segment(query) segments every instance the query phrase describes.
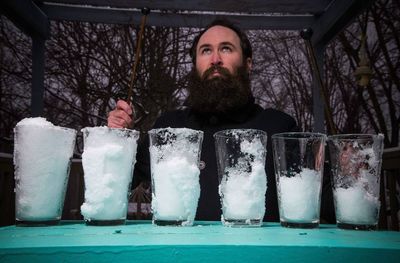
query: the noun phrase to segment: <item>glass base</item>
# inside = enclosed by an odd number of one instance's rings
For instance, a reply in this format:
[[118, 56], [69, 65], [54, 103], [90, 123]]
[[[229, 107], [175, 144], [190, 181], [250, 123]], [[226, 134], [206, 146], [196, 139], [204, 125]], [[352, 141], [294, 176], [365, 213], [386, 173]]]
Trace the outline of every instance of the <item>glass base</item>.
[[225, 226], [238, 227], [258, 227], [262, 225], [262, 220], [260, 219], [223, 219], [222, 221]]
[[51, 226], [58, 225], [60, 221], [60, 219], [50, 220], [32, 221], [24, 220], [20, 220], [16, 219], [16, 226], [34, 226], [32, 227]]
[[340, 223], [338, 222], [337, 224], [338, 228], [344, 229], [357, 230], [376, 230], [377, 226], [378, 225], [362, 225], [358, 224]]
[[318, 222], [312, 223], [297, 223], [281, 221], [281, 226], [291, 228], [301, 228], [308, 229], [317, 228], [319, 227], [319, 223]]
[[190, 225], [186, 222], [188, 221], [178, 220], [159, 220], [155, 219], [154, 221], [153, 219], [153, 224], [160, 226], [177, 226]]
[[125, 219], [109, 220], [95, 220], [91, 219], [93, 220], [86, 220], [85, 219], [86, 225], [97, 226], [109, 226], [120, 225], [124, 225], [126, 221]]

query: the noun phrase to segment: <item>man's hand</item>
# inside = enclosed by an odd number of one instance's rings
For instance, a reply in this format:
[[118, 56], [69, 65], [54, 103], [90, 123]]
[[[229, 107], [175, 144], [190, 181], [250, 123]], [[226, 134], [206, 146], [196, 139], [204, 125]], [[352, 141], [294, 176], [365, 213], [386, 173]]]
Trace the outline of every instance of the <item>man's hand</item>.
[[109, 113], [108, 118], [108, 127], [113, 128], [132, 128], [133, 120], [133, 111], [132, 106], [125, 101], [121, 100], [118, 100], [117, 104], [115, 109]]

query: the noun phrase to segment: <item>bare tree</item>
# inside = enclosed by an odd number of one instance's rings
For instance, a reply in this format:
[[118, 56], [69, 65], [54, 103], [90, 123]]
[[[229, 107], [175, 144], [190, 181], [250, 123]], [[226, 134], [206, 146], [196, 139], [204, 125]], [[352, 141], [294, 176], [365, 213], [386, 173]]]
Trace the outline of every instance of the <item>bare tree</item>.
[[[400, 7], [398, 1], [379, 0], [375, 2], [373, 6], [352, 24], [327, 46], [325, 55], [324, 76], [324, 82], [329, 92], [329, 104], [332, 109], [334, 122], [340, 133], [383, 133], [385, 137], [385, 147], [399, 146], [400, 100], [399, 86], [400, 82]], [[300, 40], [297, 32], [277, 32], [265, 31], [251, 34], [252, 39], [255, 44], [255, 53], [254, 92], [265, 107], [271, 107], [283, 110], [294, 116], [303, 130], [311, 130], [312, 124], [311, 76], [312, 70], [305, 54], [304, 43]], [[365, 88], [359, 85], [354, 74], [359, 64], [359, 54], [361, 46], [361, 32], [366, 32], [368, 39], [366, 46], [367, 53], [373, 73], [371, 81]]]
[[21, 32], [8, 20], [2, 16], [0, 18], [0, 111], [1, 115], [0, 122], [0, 136], [3, 138], [12, 138], [12, 129], [15, 125], [16, 121], [30, 114], [30, 95], [31, 69], [32, 60], [31, 59], [31, 40]]
[[[329, 77], [332, 83], [330, 86], [332, 97], [336, 99], [330, 103], [336, 107], [335, 119], [342, 132], [364, 132], [383, 133], [385, 137], [385, 143], [387, 147], [399, 145], [400, 101], [400, 43], [399, 39], [400, 29], [400, 4], [396, 1], [376, 1], [370, 9], [362, 15], [328, 47], [327, 56], [327, 65]], [[359, 53], [362, 45], [360, 36], [364, 33], [367, 37], [366, 50], [373, 73], [371, 81], [366, 87], [358, 86], [354, 73], [360, 62]]]
[[[372, 8], [361, 16], [335, 39], [326, 49], [324, 71], [324, 83], [328, 87], [330, 105], [333, 109], [334, 121], [340, 132], [384, 133], [386, 146], [397, 146], [399, 142], [400, 100], [400, 31], [400, 7], [398, 1], [380, 0], [375, 2]], [[44, 116], [55, 124], [79, 129], [86, 126], [105, 125], [108, 112], [114, 107], [116, 99], [126, 99], [135, 52], [138, 27], [130, 25], [113, 25], [71, 22], [51, 22], [51, 37], [46, 43], [45, 108]], [[294, 116], [303, 130], [312, 130], [313, 116], [311, 68], [306, 55], [304, 43], [296, 31], [249, 31], [254, 50], [254, 68], [252, 72], [253, 92], [257, 100], [262, 106], [280, 109]], [[187, 74], [191, 68], [188, 50], [194, 35], [199, 29], [152, 27], [147, 27], [136, 82], [134, 86], [134, 103], [136, 107], [137, 129], [147, 131], [162, 112], [181, 107], [186, 97]], [[6, 18], [0, 17], [0, 89], [1, 111], [0, 125], [1, 137], [11, 137], [13, 128], [20, 119], [29, 116], [30, 107], [31, 59], [31, 40], [20, 32]], [[358, 85], [354, 73], [359, 63], [360, 37], [361, 32], [367, 32], [368, 38], [366, 49], [373, 73], [370, 84], [364, 88]]]
[[255, 43], [255, 67], [254, 92], [261, 103], [264, 107], [270, 107], [279, 109], [288, 113], [295, 117], [302, 130], [312, 130], [312, 91], [311, 86], [312, 82], [309, 65], [307, 59], [302, 39], [299, 37], [298, 32], [266, 31], [252, 35]]

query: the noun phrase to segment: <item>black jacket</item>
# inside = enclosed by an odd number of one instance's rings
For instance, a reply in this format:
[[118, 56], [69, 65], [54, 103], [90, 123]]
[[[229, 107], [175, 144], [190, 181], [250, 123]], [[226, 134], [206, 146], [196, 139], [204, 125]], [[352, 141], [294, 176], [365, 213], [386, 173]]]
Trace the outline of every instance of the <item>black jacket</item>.
[[[218, 179], [215, 148], [214, 143], [213, 134], [218, 131], [226, 129], [245, 129], [247, 128], [263, 130], [268, 134], [266, 170], [267, 176], [266, 211], [264, 221], [279, 221], [279, 215], [277, 199], [276, 184], [274, 172], [272, 153], [271, 135], [276, 133], [292, 131], [298, 130], [295, 120], [291, 117], [283, 112], [272, 109], [264, 109], [252, 102], [239, 110], [234, 111], [227, 114], [200, 114], [188, 109], [184, 110], [168, 112], [157, 119], [154, 128], [163, 128], [167, 127], [178, 128], [184, 127], [203, 131], [204, 133], [201, 156], [201, 161], [205, 161], [205, 168], [201, 170], [200, 177], [200, 182], [201, 192], [196, 216], [196, 220], [221, 220], [221, 209], [220, 198], [218, 194]], [[148, 145], [148, 139], [146, 138], [143, 143], [138, 145], [137, 160], [135, 168], [134, 177], [135, 185], [144, 180], [150, 180], [150, 171]]]

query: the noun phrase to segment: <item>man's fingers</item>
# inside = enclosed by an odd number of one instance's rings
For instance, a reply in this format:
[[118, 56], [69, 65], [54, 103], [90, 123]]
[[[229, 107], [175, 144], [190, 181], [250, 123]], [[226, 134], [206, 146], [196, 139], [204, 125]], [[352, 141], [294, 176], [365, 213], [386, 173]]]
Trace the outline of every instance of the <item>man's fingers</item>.
[[132, 106], [125, 101], [121, 100], [118, 100], [117, 103], [116, 107], [114, 110], [110, 112], [108, 117], [107, 122], [108, 127], [115, 128], [132, 128], [133, 118], [132, 114], [133, 112]]
[[109, 117], [108, 122], [108, 127], [113, 128], [129, 128], [130, 126], [130, 122], [125, 121], [124, 119], [118, 118], [110, 119]]
[[132, 106], [125, 101], [121, 100], [118, 100], [116, 107], [117, 110], [121, 110], [125, 112], [129, 115], [133, 115], [131, 114], [133, 113]]
[[132, 119], [126, 112], [122, 110], [117, 109], [115, 110], [110, 112], [109, 116], [108, 117], [108, 127], [117, 128], [130, 128], [132, 124]]

